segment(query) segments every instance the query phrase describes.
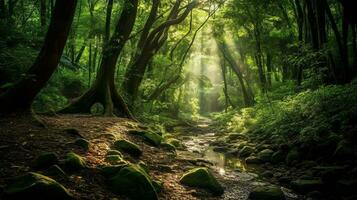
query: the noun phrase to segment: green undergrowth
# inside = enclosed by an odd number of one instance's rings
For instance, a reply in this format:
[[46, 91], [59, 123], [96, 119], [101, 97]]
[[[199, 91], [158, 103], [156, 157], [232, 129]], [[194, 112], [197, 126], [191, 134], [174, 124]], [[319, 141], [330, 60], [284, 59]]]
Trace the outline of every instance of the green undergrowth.
[[352, 133], [355, 127], [357, 116], [357, 82], [355, 81], [347, 85], [338, 85], [322, 86], [315, 90], [308, 90], [276, 100], [260, 101], [253, 107], [239, 110], [231, 110], [225, 113], [216, 113], [212, 115], [218, 125], [220, 125], [232, 132], [249, 132], [263, 138], [270, 138], [275, 140], [291, 142], [298, 141], [304, 142], [309, 141], [317, 141], [335, 135], [338, 137], [351, 140], [355, 137]]

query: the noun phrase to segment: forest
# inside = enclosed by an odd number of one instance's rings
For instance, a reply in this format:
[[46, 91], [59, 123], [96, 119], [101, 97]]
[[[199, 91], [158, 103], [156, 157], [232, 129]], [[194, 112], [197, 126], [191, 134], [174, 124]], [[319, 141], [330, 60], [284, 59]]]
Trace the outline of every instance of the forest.
[[42, 200], [155, 200], [159, 199], [188, 200], [204, 199], [211, 200], [357, 200], [357, 11], [357, 2], [352, 0], [35, 0], [0, 0], [0, 199], [9, 200], [37, 199]]

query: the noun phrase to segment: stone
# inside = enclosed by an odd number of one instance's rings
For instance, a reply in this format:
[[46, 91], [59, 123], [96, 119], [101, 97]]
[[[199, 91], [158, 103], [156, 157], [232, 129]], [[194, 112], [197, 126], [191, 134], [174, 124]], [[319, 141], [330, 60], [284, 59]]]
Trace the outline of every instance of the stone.
[[300, 154], [298, 150], [296, 149], [298, 148], [294, 148], [290, 150], [286, 157], [286, 160], [285, 160], [288, 165], [290, 165], [294, 162], [292, 161], [296, 161], [300, 159]]
[[180, 140], [173, 138], [168, 138], [166, 142], [176, 147], [177, 148], [178, 148], [182, 147], [182, 144]]
[[252, 147], [248, 146], [244, 146], [239, 152], [239, 156], [242, 157], [248, 157], [256, 150]]
[[155, 181], [152, 181], [152, 183], [156, 192], [159, 193], [162, 191], [163, 187], [163, 182], [157, 181], [153, 180]]
[[217, 146], [219, 147], [215, 147], [214, 146], [213, 151], [218, 152], [226, 152], [230, 149], [228, 147], [224, 146]]
[[117, 155], [106, 155], [105, 160], [107, 162], [111, 164], [121, 165], [122, 164], [126, 164], [127, 162], [121, 157], [123, 156]]
[[166, 150], [168, 151], [175, 152], [176, 152], [176, 150], [175, 146], [169, 143], [164, 142], [164, 143], [161, 144], [161, 147]]
[[51, 167], [46, 170], [47, 174], [47, 175], [61, 178], [67, 178], [67, 174], [57, 165], [52, 165]]
[[51, 153], [44, 153], [38, 156], [35, 160], [34, 167], [37, 169], [44, 169], [48, 168], [53, 165], [58, 164], [59, 161], [57, 155], [55, 153], [49, 152]]
[[118, 156], [123, 157], [122, 153], [120, 151], [116, 150], [109, 150], [106, 155], [120, 155]]
[[245, 135], [241, 133], [229, 133], [227, 137], [229, 141], [238, 140], [245, 140], [247, 139], [246, 135]]
[[274, 152], [270, 149], [265, 149], [261, 151], [257, 154], [257, 157], [261, 160], [265, 162], [270, 162], [271, 160], [271, 158]]
[[69, 192], [66, 188], [54, 180], [48, 177], [38, 173], [31, 172], [24, 175], [13, 180], [4, 190], [5, 195], [10, 199], [16, 199], [20, 200], [25, 199], [41, 199], [62, 200], [74, 200], [73, 196]]
[[123, 168], [127, 166], [127, 164], [123, 164], [119, 165], [112, 165], [104, 166], [100, 167], [100, 170], [103, 175], [107, 177], [112, 177], [116, 174]]
[[147, 142], [155, 146], [159, 146], [161, 143], [163, 139], [162, 136], [154, 132], [150, 131], [146, 131], [143, 135], [143, 136]]
[[261, 172], [261, 176], [265, 178], [272, 178], [274, 176], [272, 172], [270, 171], [266, 171], [262, 173]]
[[180, 183], [184, 185], [192, 187], [196, 187], [204, 189], [207, 189], [216, 195], [222, 195], [224, 191], [221, 185], [220, 184], [207, 168], [202, 167], [200, 168], [195, 168], [185, 173], [180, 179]]
[[245, 159], [245, 162], [248, 164], [259, 164], [263, 162], [258, 158], [255, 156], [249, 156], [249, 157]]
[[346, 159], [350, 158], [354, 156], [354, 150], [352, 144], [346, 140], [341, 140], [338, 144], [335, 151], [333, 155], [336, 159]]
[[145, 171], [139, 167], [135, 165], [128, 165], [120, 170], [115, 176], [110, 179], [109, 183], [110, 188], [114, 193], [126, 195], [132, 199], [137, 200], [145, 199], [148, 200], [158, 200], [157, 193], [150, 179]]
[[79, 138], [78, 140], [77, 138], [74, 142], [74, 144], [75, 144], [80, 147], [87, 151], [89, 149], [90, 143], [89, 141], [85, 139]]
[[71, 152], [67, 154], [64, 164], [66, 168], [67, 169], [71, 171], [75, 171], [80, 170], [86, 167], [86, 163], [84, 159], [84, 158], [75, 153]]
[[147, 174], [149, 171], [149, 169], [147, 165], [144, 161], [140, 161], [138, 164], [138, 166], [140, 166]]
[[122, 139], [114, 142], [114, 147], [118, 150], [123, 151], [135, 157], [138, 157], [142, 155], [142, 152], [140, 148], [135, 144], [127, 140]]
[[311, 191], [313, 192], [309, 192], [306, 196], [311, 198], [314, 199], [323, 199], [323, 196], [321, 192], [317, 191]]
[[315, 179], [299, 179], [291, 182], [291, 187], [298, 192], [306, 194], [305, 193], [311, 192], [317, 190], [321, 190], [323, 186], [323, 185], [322, 181], [318, 178], [313, 178]]
[[283, 152], [284, 151], [278, 151], [274, 153], [273, 153], [271, 157], [271, 162], [275, 164], [282, 162], [285, 160], [286, 156]]
[[249, 197], [250, 200], [284, 200], [286, 199], [284, 194], [282, 190], [278, 187], [274, 186], [259, 186], [255, 188], [250, 192]]

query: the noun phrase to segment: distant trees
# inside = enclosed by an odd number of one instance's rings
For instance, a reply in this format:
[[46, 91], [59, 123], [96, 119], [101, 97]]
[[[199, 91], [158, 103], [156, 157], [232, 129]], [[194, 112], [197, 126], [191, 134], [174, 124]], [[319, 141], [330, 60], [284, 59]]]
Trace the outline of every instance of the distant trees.
[[[63, 51], [71, 26], [76, 8], [77, 0], [62, 0], [56, 2], [49, 27], [41, 50], [33, 64], [24, 76], [19, 77], [19, 81], [7, 89], [4, 93], [0, 94], [0, 114], [18, 113], [27, 114], [31, 114], [31, 106], [36, 96], [46, 84], [57, 67]], [[1, 9], [3, 9], [4, 0], [0, 4]], [[14, 3], [14, 1], [10, 1], [9, 3]]]

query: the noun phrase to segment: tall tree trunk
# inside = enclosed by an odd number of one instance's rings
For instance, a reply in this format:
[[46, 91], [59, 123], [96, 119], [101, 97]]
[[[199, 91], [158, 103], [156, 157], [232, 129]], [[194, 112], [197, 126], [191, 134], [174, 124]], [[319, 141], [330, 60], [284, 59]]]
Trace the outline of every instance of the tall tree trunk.
[[110, 32], [111, 18], [113, 6], [113, 0], [108, 0], [107, 5], [106, 18], [105, 31], [105, 35], [103, 44], [105, 45], [109, 40], [110, 36]]
[[5, 3], [5, 0], [0, 0], [0, 20], [2, 20], [6, 19], [7, 13], [6, 15], [7, 11]]
[[76, 100], [70, 105], [62, 110], [63, 113], [90, 113], [90, 110], [93, 104], [100, 103], [104, 106], [104, 116], [113, 116], [114, 114], [125, 117], [133, 118], [122, 97], [117, 92], [114, 81], [116, 64], [119, 56], [132, 31], [136, 17], [138, 5], [138, 0], [125, 1], [125, 3], [120, 18], [117, 23], [115, 31], [107, 44], [103, 50], [102, 59], [97, 74], [96, 78], [91, 88], [83, 95]]
[[46, 29], [47, 21], [47, 8], [46, 1], [48, 0], [40, 0], [40, 22], [42, 31], [44, 31]]
[[62, 0], [56, 2], [55, 8], [45, 40], [41, 50], [35, 62], [27, 72], [25, 77], [20, 80], [12, 87], [0, 95], [0, 113], [10, 113], [14, 112], [21, 113], [31, 113], [31, 106], [36, 96], [47, 83], [53, 73], [56, 69], [66, 43], [73, 19], [77, 2], [77, 0]]

